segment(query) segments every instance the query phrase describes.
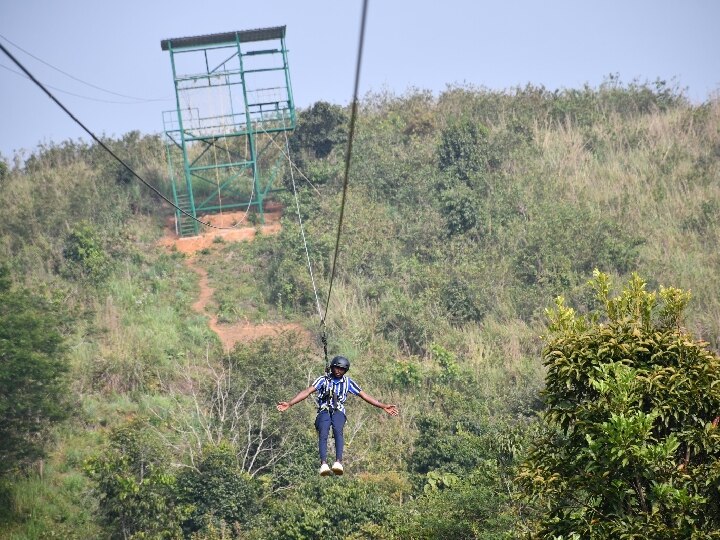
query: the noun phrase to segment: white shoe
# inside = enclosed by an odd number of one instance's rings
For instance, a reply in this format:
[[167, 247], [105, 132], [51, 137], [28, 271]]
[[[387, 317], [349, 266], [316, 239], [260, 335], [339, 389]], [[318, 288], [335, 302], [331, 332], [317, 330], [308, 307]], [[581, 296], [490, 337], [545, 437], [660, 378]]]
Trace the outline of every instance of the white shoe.
[[331, 474], [331, 470], [327, 463], [323, 463], [320, 468], [319, 473], [322, 476], [327, 476]]
[[332, 465], [332, 472], [336, 474], [337, 475], [342, 475], [344, 472], [343, 464], [337, 461]]

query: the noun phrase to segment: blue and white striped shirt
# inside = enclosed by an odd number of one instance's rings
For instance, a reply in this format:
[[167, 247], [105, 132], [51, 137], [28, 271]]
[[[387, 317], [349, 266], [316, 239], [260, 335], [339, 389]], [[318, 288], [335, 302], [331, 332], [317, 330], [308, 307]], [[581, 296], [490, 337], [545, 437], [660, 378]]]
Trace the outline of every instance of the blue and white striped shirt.
[[318, 410], [331, 409], [334, 404], [334, 409], [344, 413], [345, 409], [344, 404], [347, 399], [348, 393], [358, 395], [362, 390], [352, 379], [345, 375], [338, 379], [324, 375], [319, 377], [313, 382], [312, 386], [316, 389], [317, 395], [316, 399]]

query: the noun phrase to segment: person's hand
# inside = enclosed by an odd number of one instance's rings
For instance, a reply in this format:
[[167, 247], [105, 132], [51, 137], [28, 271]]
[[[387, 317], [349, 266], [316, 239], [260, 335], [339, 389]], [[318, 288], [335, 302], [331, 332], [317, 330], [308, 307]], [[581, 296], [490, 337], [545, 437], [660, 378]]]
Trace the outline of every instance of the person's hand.
[[392, 416], [398, 416], [399, 414], [399, 409], [394, 405], [387, 405], [383, 407], [383, 410], [388, 414]]
[[276, 407], [278, 411], [283, 412], [290, 408], [290, 404], [287, 402], [283, 401], [278, 403]]

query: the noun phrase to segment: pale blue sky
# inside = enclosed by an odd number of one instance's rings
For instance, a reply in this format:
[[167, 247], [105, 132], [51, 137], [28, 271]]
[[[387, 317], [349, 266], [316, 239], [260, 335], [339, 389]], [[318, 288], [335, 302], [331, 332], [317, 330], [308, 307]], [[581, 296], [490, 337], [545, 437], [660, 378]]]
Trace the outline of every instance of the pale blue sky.
[[[531, 83], [552, 89], [581, 87], [585, 82], [597, 87], [609, 73], [618, 73], [623, 82], [674, 78], [694, 102], [701, 103], [720, 88], [720, 0], [545, 0], [510, 0], [491, 2], [463, 0], [371, 0], [361, 81], [361, 93], [390, 91], [400, 95], [410, 88], [430, 89], [436, 94], [453, 84], [468, 84], [501, 90]], [[258, 0], [251, 2], [243, 0], [125, 0], [121, 2], [90, 0], [0, 0], [0, 34], [35, 56], [83, 81], [124, 95], [168, 101], [109, 103], [85, 99], [50, 89], [81, 121], [98, 134], [118, 136], [135, 129], [148, 134], [162, 131], [162, 111], [174, 108], [169, 55], [159, 47], [161, 39], [286, 25], [292, 83], [297, 107], [306, 107], [319, 100], [347, 104], [352, 95], [361, 0]], [[8, 159], [17, 149], [33, 150], [40, 143], [88, 137], [30, 81], [8, 70], [19, 71], [0, 51], [0, 153]], [[0, 38], [3, 44], [43, 83], [68, 92], [104, 101], [132, 101], [80, 83], [48, 67]]]

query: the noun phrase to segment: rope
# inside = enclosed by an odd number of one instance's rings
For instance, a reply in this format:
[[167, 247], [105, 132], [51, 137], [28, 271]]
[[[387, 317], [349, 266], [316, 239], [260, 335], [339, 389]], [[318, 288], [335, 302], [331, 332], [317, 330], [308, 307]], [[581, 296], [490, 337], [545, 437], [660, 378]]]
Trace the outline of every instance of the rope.
[[[280, 150], [287, 159], [292, 169], [294, 168], [297, 173], [307, 182], [318, 195], [322, 195], [318, 189], [297, 166], [291, 159], [289, 152], [289, 144], [288, 147], [288, 151], [282, 146], [277, 143], [274, 138], [270, 137], [270, 141]], [[262, 126], [259, 126], [261, 131], [269, 136], [271, 134], [262, 128]], [[283, 127], [285, 127], [285, 122], [283, 118]]]
[[336, 271], [346, 200], [353, 141], [357, 112], [359, 83], [362, 61], [368, 2], [368, 0], [364, 0], [361, 18], [361, 24], [356, 66], [353, 98], [351, 115], [349, 129], [348, 143], [346, 155], [341, 205], [336, 237], [336, 242], [330, 279], [325, 309], [325, 316], [321, 319], [321, 324], [325, 324], [335, 275]]
[[327, 344], [327, 337], [326, 332], [324, 326], [322, 332], [321, 337], [321, 341], [323, 345], [324, 356], [325, 364], [325, 370], [326, 374], [328, 374], [330, 370], [328, 355]]
[[[220, 220], [222, 224], [222, 200], [220, 184], [219, 175], [219, 171], [217, 167], [215, 167], [215, 176], [217, 189], [217, 193], [219, 205], [219, 213], [221, 219]], [[215, 161], [216, 166], [217, 164], [217, 156], [216, 145], [213, 145], [213, 158]]]
[[[324, 318], [322, 312], [321, 307], [311, 263], [303, 224], [301, 216], [299, 202], [293, 170], [292, 164], [290, 161], [290, 172], [296, 206], [296, 210], [302, 238], [308, 267], [312, 284], [317, 308], [320, 319], [321, 325], [324, 323]], [[288, 151], [287, 155], [289, 160], [289, 143], [286, 130], [284, 130], [285, 138], [285, 144]], [[327, 358], [327, 349], [325, 343], [325, 354]], [[285, 122], [283, 118], [283, 125]]]
[[[254, 176], [251, 180], [251, 193], [248, 200], [248, 204], [242, 218], [232, 227], [237, 227], [243, 224], [247, 220], [250, 208], [252, 204], [255, 193], [255, 183]], [[244, 161], [248, 161], [247, 160], [249, 149], [248, 150], [249, 143], [249, 134], [245, 138], [245, 148]], [[233, 158], [230, 153], [229, 145], [228, 141], [226, 139], [226, 148], [229, 160]]]

